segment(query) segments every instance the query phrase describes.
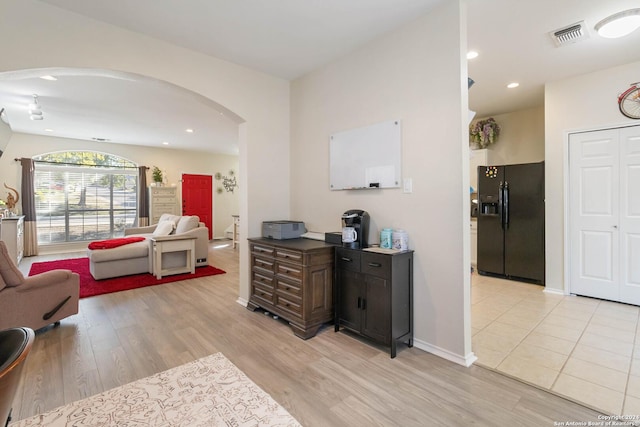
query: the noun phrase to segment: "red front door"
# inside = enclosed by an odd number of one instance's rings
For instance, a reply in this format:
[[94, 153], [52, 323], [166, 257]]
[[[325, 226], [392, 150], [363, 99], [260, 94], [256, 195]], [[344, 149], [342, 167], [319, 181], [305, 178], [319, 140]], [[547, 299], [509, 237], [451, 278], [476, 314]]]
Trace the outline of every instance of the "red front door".
[[212, 218], [213, 214], [212, 197], [212, 176], [206, 175], [182, 174], [182, 215], [195, 215], [199, 216], [201, 222], [205, 223], [209, 231], [209, 239], [212, 240]]

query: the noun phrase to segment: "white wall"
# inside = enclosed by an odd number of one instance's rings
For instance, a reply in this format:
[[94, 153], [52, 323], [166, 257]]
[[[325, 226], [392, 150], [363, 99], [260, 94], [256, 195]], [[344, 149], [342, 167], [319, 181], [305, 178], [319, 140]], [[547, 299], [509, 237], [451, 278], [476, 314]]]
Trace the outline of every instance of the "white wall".
[[[233, 192], [229, 192], [223, 187], [222, 180], [217, 181], [214, 177], [213, 183], [215, 214], [216, 232], [213, 238], [226, 238], [225, 230], [234, 224], [232, 215], [237, 215], [239, 212], [239, 190], [237, 187]], [[239, 186], [240, 184], [238, 175], [239, 165], [238, 156], [225, 156], [227, 157], [216, 156], [216, 161], [210, 165], [215, 171], [213, 175], [218, 172], [225, 176], [229, 176], [229, 171], [233, 169]], [[219, 188], [223, 192], [218, 192]]]
[[[515, 164], [537, 162], [543, 161], [545, 157], [545, 133], [544, 106], [528, 109], [492, 116], [501, 127], [501, 132], [497, 141], [488, 147], [488, 154], [491, 164]], [[473, 121], [473, 123], [488, 118], [484, 117]]]
[[[55, 67], [96, 68], [136, 73], [172, 83], [200, 94], [228, 108], [246, 121], [240, 127], [240, 189], [241, 236], [259, 235], [262, 220], [289, 217], [289, 82], [224, 61], [74, 14], [35, 0], [0, 0], [0, 39], [6, 42], [0, 43], [0, 71]], [[240, 300], [248, 300], [248, 246], [241, 244], [240, 263]]]
[[568, 172], [568, 134], [573, 131], [599, 129], [639, 123], [624, 116], [618, 110], [617, 96], [629, 87], [630, 83], [640, 80], [640, 62], [634, 62], [629, 64], [550, 83], [545, 86], [545, 144], [546, 162], [545, 166], [546, 196], [546, 289], [559, 292], [568, 292], [565, 269], [566, 260], [564, 242], [565, 230], [564, 226], [565, 216], [565, 176]]
[[[468, 138], [467, 121], [466, 24], [461, 4], [454, 1], [440, 7], [433, 12], [347, 56], [292, 83], [291, 106], [291, 177], [292, 217], [305, 221], [307, 228], [316, 231], [335, 231], [341, 228], [340, 217], [347, 209], [365, 209], [371, 216], [370, 242], [379, 242], [379, 230], [384, 227], [402, 228], [409, 233], [409, 247], [415, 250], [414, 291], [414, 318], [416, 345], [463, 364], [473, 360], [470, 346], [469, 307], [469, 187]], [[402, 189], [329, 191], [329, 134], [392, 119], [402, 119], [402, 176], [413, 179], [413, 194], [404, 194]]]
[[[12, 135], [12, 133], [11, 129], [4, 121], [0, 120], [0, 157], [5, 149]], [[0, 108], [1, 110], [1, 105]]]
[[[14, 133], [7, 146], [5, 153], [0, 160], [0, 182], [15, 188], [21, 193], [21, 171], [20, 164], [14, 161], [15, 158], [28, 157], [56, 151], [81, 150], [95, 151], [117, 155], [130, 160], [139, 165], [144, 165], [150, 167], [156, 165], [167, 172], [168, 184], [181, 188], [180, 181], [182, 173], [202, 174], [214, 176], [217, 171], [227, 173], [231, 168], [237, 171], [238, 163], [237, 156], [206, 153], [191, 151], [158, 148], [108, 143], [100, 143], [70, 139]], [[218, 194], [214, 190], [213, 199], [213, 237], [224, 237], [224, 231], [232, 222], [231, 215], [238, 212], [238, 195], [230, 193]], [[149, 184], [153, 180], [149, 170], [146, 176]]]

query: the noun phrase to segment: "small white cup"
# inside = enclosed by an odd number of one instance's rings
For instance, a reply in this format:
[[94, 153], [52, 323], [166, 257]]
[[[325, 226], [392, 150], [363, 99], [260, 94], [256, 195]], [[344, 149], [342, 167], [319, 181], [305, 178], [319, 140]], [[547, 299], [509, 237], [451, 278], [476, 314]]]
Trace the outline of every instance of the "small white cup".
[[352, 243], [356, 241], [357, 239], [357, 232], [355, 228], [353, 227], [343, 227], [342, 232], [342, 241], [346, 243]]

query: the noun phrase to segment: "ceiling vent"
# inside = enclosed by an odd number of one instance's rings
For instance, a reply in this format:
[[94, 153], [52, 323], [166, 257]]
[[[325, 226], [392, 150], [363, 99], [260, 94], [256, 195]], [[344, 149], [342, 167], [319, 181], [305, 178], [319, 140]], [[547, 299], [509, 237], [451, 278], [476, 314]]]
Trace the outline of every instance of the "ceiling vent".
[[589, 38], [589, 35], [587, 31], [583, 20], [579, 22], [554, 31], [550, 33], [550, 35], [554, 41], [557, 47], [558, 47], [573, 43]]

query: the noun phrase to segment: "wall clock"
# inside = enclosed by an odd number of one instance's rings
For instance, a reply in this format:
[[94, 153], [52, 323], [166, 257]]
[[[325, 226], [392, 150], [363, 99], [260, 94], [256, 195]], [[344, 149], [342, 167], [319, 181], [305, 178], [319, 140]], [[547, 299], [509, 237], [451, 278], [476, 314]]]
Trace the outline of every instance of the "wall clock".
[[620, 112], [625, 116], [632, 119], [640, 119], [640, 81], [632, 84], [630, 88], [629, 88], [618, 97], [618, 101]]

